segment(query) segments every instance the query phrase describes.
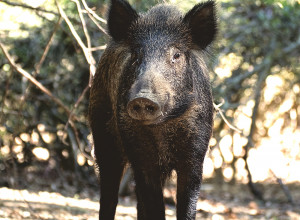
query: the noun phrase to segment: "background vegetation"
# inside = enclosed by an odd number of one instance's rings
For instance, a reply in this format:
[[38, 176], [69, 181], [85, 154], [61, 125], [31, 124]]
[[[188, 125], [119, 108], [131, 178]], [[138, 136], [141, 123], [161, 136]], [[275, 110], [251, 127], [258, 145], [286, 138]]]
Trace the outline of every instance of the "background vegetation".
[[[86, 118], [88, 102], [88, 92], [89, 76], [94, 70], [95, 61], [99, 59], [107, 41], [104, 21], [99, 20], [84, 8], [83, 1], [59, 0], [60, 12], [54, 1], [39, 1], [27, 0], [9, 1], [1, 0], [0, 8], [0, 96], [0, 186], [16, 188], [45, 187], [51, 191], [74, 186], [74, 192], [80, 192], [84, 186], [96, 187], [97, 183], [92, 168], [92, 159], [88, 156], [91, 149]], [[206, 179], [218, 183], [247, 184], [254, 197], [263, 200], [271, 199], [274, 192], [282, 191], [281, 201], [297, 204], [300, 198], [299, 194], [292, 194], [286, 184], [296, 184], [299, 192], [300, 147], [300, 0], [220, 0], [218, 3], [220, 30], [217, 42], [212, 51], [211, 76], [216, 106], [214, 133], [205, 166], [204, 175]], [[109, 0], [90, 0], [86, 2], [90, 8], [104, 19]], [[144, 11], [160, 1], [130, 0], [129, 2], [139, 11]], [[178, 6], [185, 12], [199, 1], [168, 0]], [[75, 29], [70, 29], [62, 10], [63, 9]], [[275, 183], [279, 183], [272, 192], [267, 192], [267, 187]], [[76, 37], [75, 30], [83, 42], [85, 50]], [[77, 1], [83, 11], [78, 14]], [[14, 61], [19, 70], [10, 62], [9, 58]], [[23, 71], [31, 75], [25, 76]], [[84, 17], [84, 24], [80, 16]]]

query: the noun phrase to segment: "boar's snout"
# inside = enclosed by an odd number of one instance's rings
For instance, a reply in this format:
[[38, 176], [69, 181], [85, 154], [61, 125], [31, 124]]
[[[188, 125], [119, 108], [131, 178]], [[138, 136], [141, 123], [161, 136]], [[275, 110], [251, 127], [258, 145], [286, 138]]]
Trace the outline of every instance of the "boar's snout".
[[141, 121], [147, 124], [150, 124], [160, 117], [162, 113], [161, 107], [157, 98], [153, 94], [149, 93], [140, 93], [130, 100], [127, 106], [127, 111], [130, 117], [137, 120]]

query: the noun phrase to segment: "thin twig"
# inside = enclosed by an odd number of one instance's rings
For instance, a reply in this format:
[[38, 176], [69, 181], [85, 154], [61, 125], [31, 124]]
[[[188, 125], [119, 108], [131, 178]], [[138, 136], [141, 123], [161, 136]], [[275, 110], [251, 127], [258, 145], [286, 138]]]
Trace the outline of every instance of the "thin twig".
[[[35, 66], [35, 71], [33, 73], [33, 77], [40, 73], [40, 70], [43, 63], [49, 51], [51, 45], [54, 38], [55, 34], [57, 31], [60, 25], [61, 21], [61, 16], [60, 16], [53, 30], [49, 39], [42, 55], [38, 64], [36, 65]], [[20, 109], [20, 112], [23, 107], [24, 102], [29, 91], [30, 87], [33, 84], [29, 84], [24, 93], [21, 97], [20, 100], [19, 111]]]
[[259, 77], [257, 81], [256, 88], [254, 89], [255, 93], [254, 101], [255, 103], [252, 113], [252, 119], [250, 127], [250, 132], [248, 136], [248, 142], [245, 147], [245, 153], [243, 157], [243, 158], [245, 162], [245, 167], [248, 173], [248, 185], [250, 189], [254, 196], [263, 201], [263, 196], [261, 192], [254, 184], [252, 180], [252, 175], [250, 170], [248, 164], [247, 160], [250, 147], [254, 147], [253, 140], [253, 136], [255, 131], [256, 125], [256, 120], [261, 97], [261, 93], [263, 84], [268, 74], [271, 65], [271, 61], [269, 57], [268, 58], [267, 56], [265, 61], [266, 65], [264, 71], [260, 72]]
[[[86, 93], [89, 89], [90, 88], [89, 85], [87, 85], [80, 96], [79, 97], [72, 109], [71, 111], [72, 115], [74, 111], [78, 106], [79, 104], [83, 99]], [[67, 122], [65, 126], [65, 131], [67, 128], [69, 123], [72, 119], [73, 118], [69, 117]]]
[[[66, 132], [68, 128], [69, 123], [70, 124], [72, 128], [75, 135], [75, 138], [79, 149], [83, 155], [84, 156], [89, 160], [92, 162], [94, 162], [94, 159], [89, 155], [85, 153], [84, 149], [82, 149], [80, 143], [77, 130], [75, 125], [71, 118], [69, 117], [64, 129]], [[79, 104], [83, 99], [86, 93], [89, 89], [90, 88], [88, 84], [76, 102], [74, 106], [71, 111], [71, 114], [77, 108]]]
[[27, 201], [22, 191], [18, 189], [18, 192], [20, 196], [21, 196], [23, 201], [26, 203], [28, 208], [30, 212], [30, 216], [31, 214], [34, 218], [38, 219], [42, 219], [40, 215], [38, 214], [40, 213], [36, 213], [36, 212], [30, 203], [30, 202]]
[[90, 80], [89, 84], [91, 87], [91, 80], [94, 75], [95, 75], [96, 69], [96, 62], [90, 51], [85, 45], [76, 31], [73, 25], [67, 16], [64, 11], [58, 3], [57, 0], [55, 1], [60, 14], [67, 24], [73, 36], [76, 40], [79, 45], [82, 49], [86, 59], [90, 66]]
[[[47, 95], [58, 105], [63, 108], [65, 112], [69, 115], [71, 114], [71, 112], [62, 102], [62, 101], [57, 98], [46, 88], [30, 74], [26, 71], [17, 65], [16, 65], [14, 60], [13, 59], [9, 54], [5, 46], [0, 42], [0, 47], [2, 50], [5, 56], [9, 62], [11, 66], [12, 67], [19, 73], [26, 78], [32, 83], [36, 85], [41, 91]], [[75, 117], [74, 115], [73, 117]]]
[[49, 51], [51, 45], [53, 41], [55, 35], [60, 25], [62, 20], [60, 15], [59, 18], [55, 25], [54, 30], [53, 30], [46, 46], [44, 51], [38, 64], [36, 65], [35, 70], [36, 74], [39, 74], [40, 72], [41, 67]]
[[87, 42], [87, 46], [90, 51], [91, 46], [91, 42], [90, 37], [88, 31], [86, 27], [86, 23], [84, 18], [80, 4], [78, 0], [71, 0], [76, 4], [78, 12], [81, 22], [83, 29]]
[[93, 47], [89, 49], [92, 51], [105, 50], [107, 47], [107, 45], [103, 45], [104, 46]]
[[89, 60], [91, 61], [93, 65], [90, 64], [90, 76], [89, 85], [91, 88], [92, 80], [92, 79], [95, 73], [96, 69], [95, 70], [95, 65], [96, 63], [92, 53], [91, 46], [91, 42], [90, 37], [88, 31], [86, 27], [86, 23], [84, 18], [80, 4], [78, 0], [71, 0], [76, 3], [78, 12], [81, 22], [84, 32], [87, 42], [87, 52], [88, 56], [87, 60]]
[[298, 33], [298, 37], [299, 36], [296, 42], [292, 43], [287, 47], [283, 49], [283, 52], [287, 53], [291, 53], [291, 52], [299, 47], [300, 47], [300, 35], [299, 37], [300, 33]]
[[98, 28], [100, 30], [105, 34], [108, 35], [107, 31], [101, 26], [91, 14], [87, 11], [88, 15], [90, 18]]
[[90, 8], [88, 6], [85, 0], [81, 0], [82, 3], [86, 11], [90, 14], [96, 19], [101, 22], [105, 23], [105, 24], [107, 23], [106, 20], [100, 17]]
[[251, 170], [250, 172], [249, 166], [247, 162], [247, 157], [249, 156], [245, 157], [244, 156], [245, 163], [245, 167], [247, 171], [248, 175], [248, 186], [252, 194], [258, 199], [262, 201], [264, 201], [263, 195], [262, 193], [256, 186], [253, 182], [252, 177]]
[[[75, 139], [77, 147], [80, 151], [83, 156], [87, 159], [94, 163], [95, 162], [93, 158], [84, 151], [84, 149], [82, 149], [80, 142], [80, 140], [77, 129], [75, 125], [72, 120], [68, 123], [70, 124], [72, 129], [75, 136]], [[73, 144], [74, 146], [74, 143]]]
[[19, 3], [12, 2], [5, 0], [1, 0], [1, 2], [8, 4], [8, 5], [21, 7], [33, 10], [42, 12], [55, 15], [58, 16], [59, 14], [55, 12], [43, 9], [39, 7], [34, 7], [27, 5]]
[[3, 96], [2, 99], [2, 103], [1, 103], [2, 105], [0, 117], [0, 124], [4, 124], [3, 118], [4, 120], [5, 118], [4, 112], [5, 102], [8, 94], [10, 83], [11, 80], [13, 75], [12, 70], [10, 70], [9, 73], [8, 79], [7, 79], [5, 87], [5, 91]]
[[[67, 131], [71, 147], [71, 153], [74, 160], [73, 159], [73, 164], [75, 172], [76, 177], [78, 173], [78, 163], [76, 163], [77, 159], [77, 149], [79, 149], [78, 141], [76, 137], [75, 138], [76, 134], [75, 135], [76, 131], [77, 133], [76, 128], [72, 123], [70, 123], [71, 125], [71, 129], [70, 127]], [[75, 128], [75, 130], [71, 130], [74, 128]]]
[[59, 11], [60, 14], [67, 24], [73, 36], [76, 40], [79, 45], [82, 49], [86, 57], [88, 57], [85, 44], [83, 42], [80, 37], [77, 33], [73, 25], [67, 16], [64, 11], [58, 3], [56, 0], [57, 7]]
[[271, 173], [274, 177], [282, 189], [287, 198], [289, 202], [289, 203], [294, 204], [294, 201], [292, 196], [288, 188], [283, 182], [281, 179], [276, 176], [272, 169], [269, 169]]
[[219, 108], [225, 104], [225, 100], [223, 98], [222, 100], [218, 105], [214, 103], [212, 104], [214, 104], [214, 108]]
[[221, 103], [217, 105], [214, 103], [213, 102], [214, 107], [219, 113], [224, 121], [229, 127], [230, 128], [235, 131], [239, 133], [242, 133], [242, 131], [237, 128], [230, 123], [227, 119], [223, 113], [221, 108], [219, 107], [223, 105], [223, 103]]
[[241, 84], [242, 81], [250, 77], [256, 73], [261, 71], [265, 66], [265, 64], [263, 61], [261, 64], [257, 65], [251, 70], [243, 74], [239, 75], [238, 75], [235, 77], [228, 78], [228, 80], [226, 80], [226, 84], [237, 85]]

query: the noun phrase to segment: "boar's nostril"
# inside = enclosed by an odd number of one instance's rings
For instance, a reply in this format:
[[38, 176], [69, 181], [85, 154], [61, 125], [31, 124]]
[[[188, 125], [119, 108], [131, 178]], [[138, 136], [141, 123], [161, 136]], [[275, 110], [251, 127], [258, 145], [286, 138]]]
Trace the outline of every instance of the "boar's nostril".
[[141, 106], [139, 105], [135, 105], [134, 104], [133, 109], [135, 112], [140, 112], [141, 110]]
[[148, 111], [149, 113], [153, 113], [155, 111], [155, 107], [153, 106], [148, 105], [145, 107], [146, 111]]
[[127, 106], [127, 110], [130, 117], [137, 120], [145, 121], [149, 121], [154, 120], [160, 116], [161, 114], [160, 106], [158, 103], [147, 98], [142, 97], [138, 97], [130, 101]]

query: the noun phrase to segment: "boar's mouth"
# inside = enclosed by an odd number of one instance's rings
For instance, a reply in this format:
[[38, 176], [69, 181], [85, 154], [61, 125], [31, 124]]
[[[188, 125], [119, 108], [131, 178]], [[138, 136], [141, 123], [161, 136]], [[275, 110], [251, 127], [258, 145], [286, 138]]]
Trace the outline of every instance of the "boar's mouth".
[[147, 120], [141, 121], [140, 120], [141, 124], [146, 125], [155, 125], [160, 123], [164, 121], [163, 118], [164, 118], [162, 115], [160, 116], [154, 120]]
[[179, 100], [175, 101], [176, 105], [170, 98], [167, 94], [163, 98], [152, 93], [146, 93], [142, 92], [137, 94], [134, 98], [131, 98], [127, 105], [127, 112], [129, 116], [137, 122], [143, 125], [154, 125], [173, 119], [180, 117], [182, 115], [192, 107], [194, 103], [194, 95], [190, 94], [185, 97], [183, 102]]
[[187, 95], [184, 102], [181, 102], [177, 100], [175, 105], [169, 108], [169, 111], [165, 111], [164, 119], [163, 120], [165, 121], [177, 118], [181, 116], [187, 111], [194, 105], [194, 94], [190, 94], [188, 95]]
[[174, 109], [167, 111], [166, 105], [165, 104], [165, 108], [162, 109], [159, 116], [156, 118], [152, 120], [140, 120], [140, 123], [144, 125], [156, 125], [170, 120], [173, 119], [179, 118], [181, 116], [192, 106], [192, 103], [185, 103], [181, 105], [174, 108]]

